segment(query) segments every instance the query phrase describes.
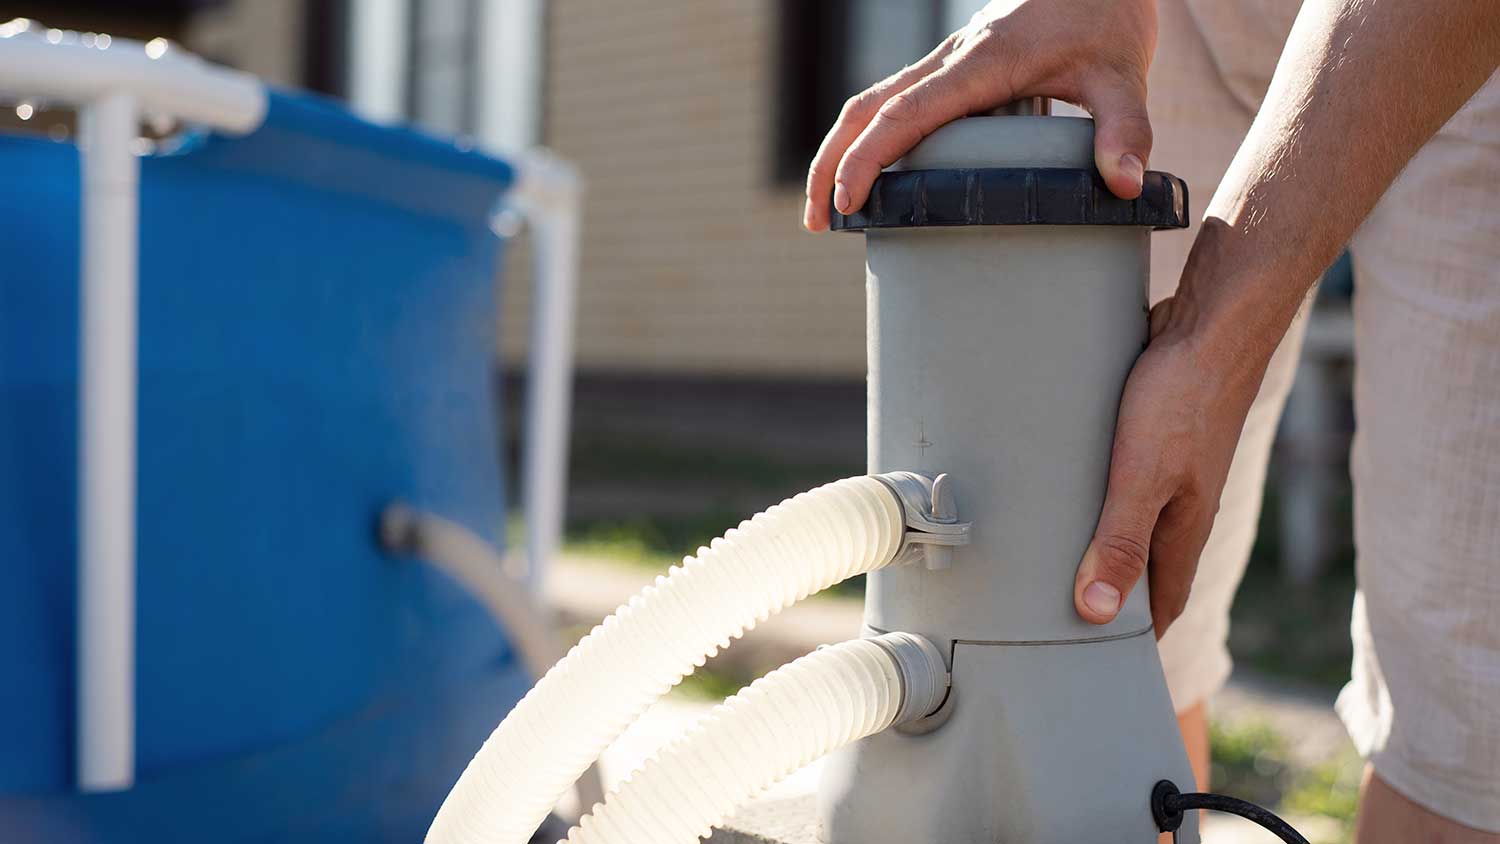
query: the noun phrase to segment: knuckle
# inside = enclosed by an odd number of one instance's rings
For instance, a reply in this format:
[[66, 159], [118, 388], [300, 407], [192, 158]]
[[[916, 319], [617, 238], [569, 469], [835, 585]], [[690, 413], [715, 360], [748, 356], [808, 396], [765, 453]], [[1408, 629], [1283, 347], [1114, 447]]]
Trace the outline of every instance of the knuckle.
[[1097, 544], [1099, 567], [1098, 574], [1104, 579], [1119, 582], [1131, 582], [1140, 577], [1146, 567], [1150, 551], [1145, 543], [1132, 537], [1120, 535], [1112, 535], [1100, 538]]
[[1219, 513], [1221, 508], [1221, 501], [1218, 495], [1208, 496], [1203, 507], [1203, 533], [1207, 533], [1211, 528]]
[[897, 124], [906, 124], [915, 122], [920, 114], [921, 106], [920, 98], [916, 94], [909, 92], [902, 92], [891, 97], [879, 108], [878, 119]]
[[982, 49], [995, 49], [997, 41], [1004, 32], [1004, 27], [995, 20], [982, 18], [982, 13], [977, 13], [966, 26], [957, 31], [950, 36], [951, 42], [950, 52], [956, 54], [969, 54]]
[[1148, 147], [1154, 142], [1153, 131], [1149, 120], [1145, 114], [1134, 114], [1123, 117], [1122, 124], [1126, 131]]
[[1186, 507], [1186, 513], [1195, 528], [1200, 522], [1211, 524], [1217, 515], [1221, 505], [1221, 484], [1214, 483], [1212, 479], [1197, 473], [1189, 472], [1180, 483], [1180, 487], [1177, 497]]
[[875, 110], [876, 98], [874, 92], [869, 88], [848, 98], [840, 110], [840, 121], [867, 119]]
[[853, 173], [857, 173], [869, 168], [880, 169], [880, 166], [861, 144], [856, 146], [847, 151], [839, 168], [839, 174], [845, 176]]
[[944, 42], [945, 52], [945, 63], [966, 54], [983, 36], [983, 27], [971, 24], [951, 34]]

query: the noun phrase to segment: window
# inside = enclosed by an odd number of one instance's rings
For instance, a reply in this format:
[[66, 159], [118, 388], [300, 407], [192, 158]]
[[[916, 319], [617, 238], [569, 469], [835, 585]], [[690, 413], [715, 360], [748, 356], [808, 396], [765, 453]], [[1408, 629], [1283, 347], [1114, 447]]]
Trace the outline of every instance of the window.
[[964, 25], [984, 0], [784, 0], [779, 3], [778, 73], [773, 174], [779, 183], [800, 185], [816, 148], [847, 97], [925, 55], [948, 33]]
[[420, 4], [421, 13], [412, 15], [407, 30], [406, 47], [408, 51], [405, 113], [416, 123], [447, 135], [473, 134], [476, 127], [478, 105], [476, 97], [480, 73], [476, 59], [479, 0], [424, 0]]
[[440, 134], [470, 136], [494, 150], [516, 150], [540, 143], [541, 91], [545, 0], [349, 0], [349, 31], [348, 90], [351, 104], [369, 118], [387, 121], [409, 121]]
[[302, 83], [307, 89], [335, 97], [345, 97], [347, 93], [348, 0], [310, 0], [303, 6], [302, 61]]

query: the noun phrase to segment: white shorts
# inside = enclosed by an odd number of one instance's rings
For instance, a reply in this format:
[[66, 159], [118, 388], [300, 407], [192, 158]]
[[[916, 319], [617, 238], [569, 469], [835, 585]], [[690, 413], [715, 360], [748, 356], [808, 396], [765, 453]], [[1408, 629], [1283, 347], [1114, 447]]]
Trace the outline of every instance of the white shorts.
[[[1463, 825], [1500, 832], [1500, 81], [1493, 79], [1416, 156], [1354, 238], [1357, 430], [1352, 456], [1359, 593], [1354, 606], [1352, 680], [1339, 697], [1338, 710], [1358, 747], [1385, 781], [1409, 798]], [[1150, 107], [1156, 138], [1151, 164], [1187, 179], [1195, 213], [1202, 212], [1250, 125], [1296, 10], [1296, 0], [1160, 0], [1160, 41], [1150, 80]], [[1186, 610], [1159, 644], [1169, 685], [1179, 710], [1201, 703], [1222, 687], [1232, 669], [1227, 647], [1229, 609], [1254, 540], [1270, 448], [1293, 376], [1306, 325], [1300, 316], [1274, 357], [1259, 395], [1250, 411]], [[1151, 279], [1153, 302], [1174, 291], [1192, 237], [1188, 233], [1155, 236]]]

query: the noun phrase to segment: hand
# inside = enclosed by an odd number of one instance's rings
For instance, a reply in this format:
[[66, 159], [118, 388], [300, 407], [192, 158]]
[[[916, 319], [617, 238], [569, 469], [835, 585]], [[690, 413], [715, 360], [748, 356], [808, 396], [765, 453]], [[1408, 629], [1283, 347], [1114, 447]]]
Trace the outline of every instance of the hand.
[[1151, 312], [1150, 342], [1127, 379], [1118, 418], [1106, 497], [1096, 532], [1077, 571], [1074, 590], [1076, 612], [1086, 621], [1100, 625], [1112, 620], [1143, 573], [1149, 572], [1150, 606], [1156, 635], [1160, 637], [1184, 609], [1203, 547], [1207, 540], [1238, 440], [1270, 355], [1258, 341], [1253, 352], [1245, 347], [1246, 337], [1238, 332], [1218, 341], [1209, 337], [1190, 292], [1159, 303]]
[[942, 124], [1022, 98], [1042, 96], [1078, 103], [1096, 118], [1095, 163], [1111, 191], [1125, 199], [1138, 197], [1153, 140], [1145, 103], [1147, 73], [1156, 42], [1156, 0], [994, 0], [923, 59], [848, 100], [812, 162], [807, 181], [804, 226], [814, 232], [829, 226], [829, 196], [842, 214], [862, 207], [877, 174]]

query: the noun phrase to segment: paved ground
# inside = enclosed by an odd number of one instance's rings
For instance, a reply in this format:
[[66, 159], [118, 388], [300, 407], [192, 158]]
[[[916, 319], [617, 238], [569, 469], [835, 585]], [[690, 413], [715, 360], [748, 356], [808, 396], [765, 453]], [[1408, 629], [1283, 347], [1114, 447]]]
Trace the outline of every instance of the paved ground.
[[[1215, 702], [1214, 717], [1222, 721], [1267, 723], [1273, 726], [1300, 760], [1312, 763], [1331, 758], [1348, 744], [1328, 697], [1257, 678], [1237, 676]], [[846, 599], [825, 598], [803, 602], [764, 623], [709, 664], [720, 671], [738, 676], [759, 675], [822, 644], [844, 640], [859, 634], [860, 603]], [[654, 579], [652, 571], [596, 560], [564, 558], [550, 570], [545, 591], [565, 622], [580, 630], [597, 622]], [[606, 785], [617, 782], [709, 709], [710, 703], [669, 697], [652, 709], [611, 748], [602, 762]], [[816, 786], [818, 771], [816, 764], [794, 775], [759, 801], [760, 811], [750, 811], [747, 823], [760, 829], [785, 812], [775, 806], [796, 807]], [[1207, 844], [1273, 844], [1277, 839], [1245, 821], [1215, 817], [1204, 827]], [[1323, 817], [1291, 819], [1314, 844], [1341, 840], [1337, 823]], [[712, 844], [745, 844], [757, 838], [718, 835]]]

